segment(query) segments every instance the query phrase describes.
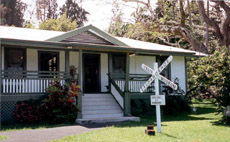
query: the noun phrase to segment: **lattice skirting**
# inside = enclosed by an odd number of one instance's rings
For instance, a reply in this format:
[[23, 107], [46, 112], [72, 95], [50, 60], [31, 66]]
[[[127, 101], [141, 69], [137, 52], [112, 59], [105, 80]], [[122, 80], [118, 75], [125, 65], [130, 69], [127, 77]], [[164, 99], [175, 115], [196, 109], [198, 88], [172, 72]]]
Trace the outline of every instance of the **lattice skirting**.
[[2, 95], [1, 98], [1, 122], [6, 123], [10, 123], [15, 122], [15, 119], [13, 117], [13, 112], [15, 109], [16, 103], [19, 101], [23, 101], [31, 99], [35, 99], [34, 100], [38, 99], [45, 94], [31, 94], [29, 95]]
[[4, 123], [14, 122], [15, 121], [13, 117], [13, 112], [15, 108], [15, 106], [17, 102], [15, 101], [5, 101], [1, 102], [1, 122]]

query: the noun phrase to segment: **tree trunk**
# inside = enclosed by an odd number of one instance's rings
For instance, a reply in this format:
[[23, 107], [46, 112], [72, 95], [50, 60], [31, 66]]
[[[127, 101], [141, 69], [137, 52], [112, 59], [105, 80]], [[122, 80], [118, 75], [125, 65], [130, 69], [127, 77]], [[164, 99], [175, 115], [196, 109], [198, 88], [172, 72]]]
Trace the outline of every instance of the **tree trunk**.
[[187, 4], [189, 16], [189, 25], [192, 26], [192, 19], [191, 15], [190, 2], [191, 1], [187, 0]]
[[[210, 25], [206, 24], [206, 46], [208, 49], [208, 44], [209, 38], [208, 40], [209, 36], [209, 26]], [[209, 19], [209, 0], [207, 0], [207, 16]]]

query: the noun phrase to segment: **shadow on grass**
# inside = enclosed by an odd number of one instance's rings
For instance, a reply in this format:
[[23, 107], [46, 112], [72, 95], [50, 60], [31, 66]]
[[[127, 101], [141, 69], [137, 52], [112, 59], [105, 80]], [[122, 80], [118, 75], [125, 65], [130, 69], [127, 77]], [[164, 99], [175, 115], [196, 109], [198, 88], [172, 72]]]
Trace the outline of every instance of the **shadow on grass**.
[[230, 123], [228, 122], [227, 124], [226, 121], [222, 120], [218, 120], [220, 121], [216, 121], [212, 122], [213, 125], [218, 126], [229, 127], [230, 129]]
[[122, 124], [122, 122], [115, 122], [111, 123], [92, 123], [79, 125], [75, 123], [70, 123], [54, 124], [45, 123], [31, 124], [16, 123], [10, 124], [2, 124], [1, 131], [12, 131], [25, 130], [38, 129], [53, 128], [69, 126], [76, 126], [76, 125], [84, 127], [90, 129], [101, 128], [113, 126], [118, 126]]
[[1, 125], [1, 131], [14, 131], [18, 130], [35, 129], [48, 128], [52, 128], [59, 127], [68, 126], [75, 125], [75, 123], [68, 123], [54, 124], [44, 123], [30, 124], [18, 123], [14, 123], [8, 124], [10, 123], [5, 123]]
[[[197, 108], [197, 112], [196, 113], [190, 112], [179, 113], [172, 115], [162, 115], [162, 122], [180, 121], [186, 121], [203, 120], [214, 120], [214, 118], [206, 117], [202, 117], [199, 115], [203, 115], [211, 113], [215, 113], [215, 108], [211, 107], [195, 107]], [[141, 122], [131, 122], [123, 123], [119, 125], [116, 125], [116, 127], [133, 127], [142, 126], [153, 125], [153, 123], [156, 127], [156, 121], [155, 114], [154, 116], [148, 117], [141, 117]]]
[[172, 135], [170, 135], [166, 133], [161, 133], [161, 134], [174, 139], [180, 139]]

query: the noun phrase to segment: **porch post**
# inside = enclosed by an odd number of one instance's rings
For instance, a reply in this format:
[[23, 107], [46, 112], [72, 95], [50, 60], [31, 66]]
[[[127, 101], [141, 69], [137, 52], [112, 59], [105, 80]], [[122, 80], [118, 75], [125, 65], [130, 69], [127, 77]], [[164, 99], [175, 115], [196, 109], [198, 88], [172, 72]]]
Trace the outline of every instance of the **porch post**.
[[188, 83], [187, 85], [188, 80], [187, 75], [187, 59], [185, 55], [184, 59], [185, 65], [185, 93], [187, 93]]
[[127, 53], [126, 56], [126, 68], [125, 83], [125, 96], [124, 100], [125, 98], [124, 103], [125, 103], [124, 106], [124, 115], [126, 116], [130, 116], [131, 114], [131, 102], [129, 90], [129, 72], [130, 60], [129, 53]]
[[81, 88], [80, 87], [80, 91], [78, 95], [78, 110], [79, 108], [80, 112], [78, 112], [78, 114], [77, 118], [80, 119], [82, 118], [82, 111], [81, 113], [82, 109], [82, 94], [83, 96], [82, 87], [82, 51], [80, 48], [79, 53], [79, 58], [78, 73], [78, 83]]
[[69, 62], [70, 58], [69, 54], [69, 50], [65, 50], [65, 72], [69, 73], [70, 69], [70, 63]]
[[2, 105], [2, 99], [1, 101], [2, 95], [2, 46], [0, 46], [0, 131], [1, 129], [1, 117], [2, 111], [1, 113], [2, 107], [1, 103]]
[[[110, 53], [108, 53], [108, 65], [109, 69], [108, 67], [108, 72], [111, 78], [112, 68], [112, 54]], [[109, 79], [109, 90], [111, 93], [111, 84]]]

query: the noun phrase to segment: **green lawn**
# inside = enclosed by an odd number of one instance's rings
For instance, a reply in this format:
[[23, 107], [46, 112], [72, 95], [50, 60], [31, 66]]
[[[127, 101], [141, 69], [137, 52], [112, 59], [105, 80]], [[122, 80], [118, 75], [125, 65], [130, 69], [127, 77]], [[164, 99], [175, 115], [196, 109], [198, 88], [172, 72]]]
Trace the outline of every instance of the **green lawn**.
[[142, 118], [141, 123], [133, 122], [129, 122], [118, 126], [114, 126], [99, 130], [81, 134], [80, 135], [72, 136], [57, 140], [54, 142], [73, 142], [77, 141], [86, 142], [151, 142], [168, 142], [175, 141], [198, 142], [224, 142], [230, 141], [230, 127], [222, 125], [218, 123], [221, 117], [220, 115], [214, 115], [215, 107], [209, 104], [203, 104], [201, 105], [196, 105], [197, 109], [197, 112], [192, 114], [187, 113], [179, 114], [172, 116], [164, 116], [162, 124], [162, 133], [160, 134], [157, 133], [156, 136], [148, 136], [144, 134], [144, 129], [145, 131], [147, 125], [151, 125], [155, 122], [154, 118]]
[[0, 141], [4, 139], [7, 139], [7, 136], [1, 136], [0, 134]]

